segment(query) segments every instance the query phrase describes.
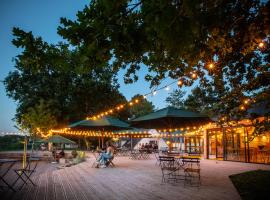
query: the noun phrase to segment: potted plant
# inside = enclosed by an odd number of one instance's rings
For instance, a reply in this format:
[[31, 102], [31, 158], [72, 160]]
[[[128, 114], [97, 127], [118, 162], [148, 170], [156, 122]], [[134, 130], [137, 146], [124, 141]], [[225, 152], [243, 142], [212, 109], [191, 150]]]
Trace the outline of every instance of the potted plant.
[[74, 159], [75, 158], [76, 158], [78, 154], [76, 150], [73, 150], [71, 153]]

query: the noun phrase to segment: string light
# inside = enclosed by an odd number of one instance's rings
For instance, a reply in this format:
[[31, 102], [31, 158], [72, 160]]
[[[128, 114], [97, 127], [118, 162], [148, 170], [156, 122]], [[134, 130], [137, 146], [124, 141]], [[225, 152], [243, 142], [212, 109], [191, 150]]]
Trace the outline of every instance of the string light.
[[211, 62], [208, 66], [209, 69], [213, 69], [214, 68], [214, 64], [212, 63]]
[[242, 110], [245, 110], [245, 107], [244, 106], [240, 106], [241, 111]]
[[249, 103], [249, 99], [245, 99], [247, 100], [244, 100], [244, 104], [248, 104]]
[[265, 47], [264, 46], [264, 43], [262, 42], [260, 42], [258, 46], [261, 48]]
[[183, 84], [183, 81], [182, 80], [178, 80], [178, 82], [177, 83], [180, 88]]
[[197, 78], [197, 74], [193, 72], [191, 76], [192, 76], [193, 79], [196, 79]]

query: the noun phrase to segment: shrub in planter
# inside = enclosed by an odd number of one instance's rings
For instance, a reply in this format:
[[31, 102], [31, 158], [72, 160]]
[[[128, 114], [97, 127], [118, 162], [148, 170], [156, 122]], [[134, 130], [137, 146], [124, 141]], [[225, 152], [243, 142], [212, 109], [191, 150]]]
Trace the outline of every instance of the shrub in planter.
[[76, 158], [78, 154], [76, 150], [73, 150], [71, 153], [74, 159], [75, 158]]

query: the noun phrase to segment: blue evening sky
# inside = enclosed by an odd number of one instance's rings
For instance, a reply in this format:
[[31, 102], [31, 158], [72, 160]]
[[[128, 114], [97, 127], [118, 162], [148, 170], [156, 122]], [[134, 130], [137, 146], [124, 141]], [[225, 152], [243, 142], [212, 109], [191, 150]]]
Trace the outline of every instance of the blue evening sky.
[[[10, 71], [14, 70], [14, 63], [12, 59], [21, 52], [11, 43], [12, 37], [12, 33], [11, 31], [14, 26], [19, 27], [26, 31], [32, 31], [35, 36], [41, 36], [46, 41], [50, 43], [55, 43], [63, 39], [57, 34], [57, 26], [59, 25], [60, 17], [66, 17], [70, 19], [75, 19], [78, 10], [82, 10], [89, 1], [87, 0], [48, 0], [44, 1], [34, 0], [1, 0], [0, 5], [0, 80], [4, 80], [8, 73]], [[5, 89], [1, 81], [0, 84], [0, 131], [17, 131], [14, 127], [15, 123], [12, 120], [16, 110], [16, 102], [6, 96]], [[125, 85], [123, 81], [123, 76], [124, 72], [120, 71], [118, 75], [120, 86], [120, 92], [129, 100], [136, 94], [145, 94], [149, 92], [149, 83], [145, 82], [143, 77], [146, 72], [146, 68], [139, 72], [139, 81], [133, 84]], [[152, 97], [150, 96], [148, 100], [152, 101], [157, 108], [162, 108], [166, 106], [165, 99], [168, 95], [168, 91], [162, 90]], [[164, 81], [161, 86], [173, 81], [169, 79]], [[170, 87], [170, 91], [177, 88], [176, 83]]]

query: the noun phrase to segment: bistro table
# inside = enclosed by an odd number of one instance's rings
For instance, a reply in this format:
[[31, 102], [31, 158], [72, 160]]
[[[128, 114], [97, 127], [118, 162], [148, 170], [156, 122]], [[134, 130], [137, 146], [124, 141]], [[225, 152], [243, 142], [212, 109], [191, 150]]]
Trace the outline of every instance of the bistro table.
[[[14, 165], [18, 160], [16, 159], [0, 159], [0, 171], [2, 171], [4, 172], [0, 174], [0, 181], [1, 181], [10, 189], [14, 192], [15, 192], [15, 190], [5, 179], [5, 177]], [[6, 163], [7, 166], [5, 168], [3, 167]]]

